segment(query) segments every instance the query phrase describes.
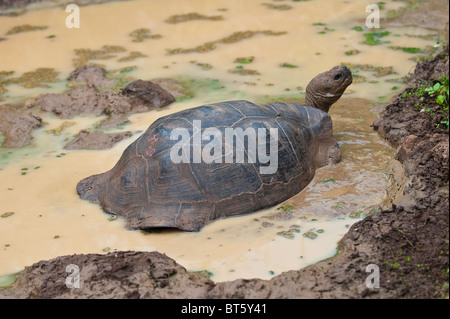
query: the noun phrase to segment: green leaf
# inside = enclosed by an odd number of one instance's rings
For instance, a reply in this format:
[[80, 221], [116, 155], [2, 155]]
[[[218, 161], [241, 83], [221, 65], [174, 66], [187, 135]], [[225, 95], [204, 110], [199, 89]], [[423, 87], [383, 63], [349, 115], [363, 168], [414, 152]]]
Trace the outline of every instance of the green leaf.
[[389, 43], [389, 41], [381, 41], [380, 38], [384, 37], [390, 34], [390, 32], [388, 31], [382, 31], [384, 32], [378, 31], [380, 32], [374, 32], [366, 33], [363, 35], [367, 38], [366, 39], [363, 43], [369, 45], [377, 45], [385, 43]]
[[435, 91], [438, 91], [440, 89], [441, 85], [440, 83], [436, 83], [433, 87], [434, 92]]
[[286, 63], [284, 63], [280, 65], [281, 67], [292, 68], [298, 68], [298, 66], [292, 64]]

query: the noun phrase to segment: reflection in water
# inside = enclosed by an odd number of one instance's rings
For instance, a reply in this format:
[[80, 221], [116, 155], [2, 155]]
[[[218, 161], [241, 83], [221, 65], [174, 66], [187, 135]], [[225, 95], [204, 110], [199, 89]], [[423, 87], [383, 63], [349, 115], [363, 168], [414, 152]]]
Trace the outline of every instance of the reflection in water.
[[[173, 258], [190, 270], [209, 270], [216, 281], [245, 277], [269, 278], [283, 271], [300, 268], [334, 254], [339, 240], [354, 222], [379, 209], [386, 196], [387, 177], [384, 171], [393, 151], [369, 128], [376, 116], [370, 111], [373, 103], [385, 100], [401, 88], [401, 78], [409, 72], [414, 64], [409, 53], [392, 49], [386, 44], [371, 46], [363, 43], [365, 35], [354, 26], [364, 27], [365, 7], [370, 1], [297, 1], [270, 4], [257, 1], [166, 0], [117, 2], [81, 7], [81, 29], [66, 29], [64, 23], [67, 14], [61, 7], [33, 11], [17, 17], [0, 16], [0, 52], [0, 92], [7, 103], [65, 89], [65, 77], [77, 66], [86, 63], [100, 64], [110, 71], [129, 67], [131, 77], [147, 80], [169, 76], [190, 84], [194, 98], [184, 98], [162, 110], [130, 115], [130, 124], [123, 128], [135, 134], [106, 151], [65, 151], [62, 146], [82, 129], [93, 128], [100, 118], [78, 116], [68, 121], [48, 114], [41, 114], [47, 125], [35, 131], [33, 143], [18, 150], [0, 149], [0, 214], [11, 213], [0, 218], [0, 274], [15, 272], [32, 263], [60, 255], [79, 253], [104, 253], [119, 250], [158, 250]], [[98, 206], [79, 199], [74, 187], [82, 178], [109, 170], [117, 161], [123, 150], [159, 117], [202, 104], [244, 98], [253, 101], [287, 100], [304, 97], [304, 88], [314, 75], [342, 63], [352, 64], [354, 73], [360, 80], [353, 84], [343, 98], [331, 108], [335, 135], [342, 149], [343, 160], [335, 166], [319, 168], [313, 181], [304, 191], [274, 208], [248, 215], [215, 221], [197, 233], [174, 231], [139, 232], [126, 230], [122, 220], [109, 218]], [[425, 48], [432, 42], [422, 37], [405, 37], [404, 34], [425, 35], [424, 29], [398, 27], [382, 38], [398, 46]], [[50, 78], [26, 80], [23, 76], [43, 67], [61, 82], [55, 82]], [[47, 27], [7, 34], [12, 28], [23, 25]], [[386, 8], [397, 9], [401, 3], [386, 0]], [[392, 68], [384, 72], [373, 67]]]

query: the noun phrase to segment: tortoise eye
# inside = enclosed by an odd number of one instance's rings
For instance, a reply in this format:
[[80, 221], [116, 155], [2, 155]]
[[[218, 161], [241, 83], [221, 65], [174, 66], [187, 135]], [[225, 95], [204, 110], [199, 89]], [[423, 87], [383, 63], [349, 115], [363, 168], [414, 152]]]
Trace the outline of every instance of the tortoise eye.
[[334, 80], [338, 80], [342, 78], [342, 75], [341, 74], [337, 74], [336, 76], [335, 74]]

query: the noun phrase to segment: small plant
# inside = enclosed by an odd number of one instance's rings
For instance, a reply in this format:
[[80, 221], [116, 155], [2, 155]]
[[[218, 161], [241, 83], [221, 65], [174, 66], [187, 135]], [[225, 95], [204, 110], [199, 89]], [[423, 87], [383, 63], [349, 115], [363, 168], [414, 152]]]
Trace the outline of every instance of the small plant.
[[[416, 108], [422, 112], [425, 112], [431, 116], [438, 123], [435, 123], [435, 127], [442, 130], [448, 130], [449, 126], [449, 78], [445, 75], [434, 83], [425, 83], [414, 89], [410, 92], [405, 91], [402, 96], [403, 99], [409, 98], [412, 95], [419, 97], [419, 103], [415, 104]], [[428, 106], [423, 107], [423, 103], [430, 99], [432, 99], [431, 103], [436, 105], [433, 107]]]
[[278, 210], [282, 210], [283, 212], [287, 212], [291, 211], [294, 207], [293, 205], [288, 205], [284, 206], [281, 206], [276, 209]]

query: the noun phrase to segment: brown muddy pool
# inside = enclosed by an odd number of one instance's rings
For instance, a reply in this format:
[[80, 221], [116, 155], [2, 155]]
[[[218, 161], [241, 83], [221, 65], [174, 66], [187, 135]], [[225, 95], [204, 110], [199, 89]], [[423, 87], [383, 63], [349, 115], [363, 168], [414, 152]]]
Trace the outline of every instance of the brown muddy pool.
[[[372, 110], [375, 104], [385, 102], [403, 87], [402, 78], [412, 71], [416, 60], [432, 50], [437, 37], [428, 30], [415, 27], [388, 27], [375, 30], [367, 30], [365, 7], [373, 1], [357, 0], [266, 1], [254, 0], [192, 0], [186, 1], [166, 0], [117, 1], [80, 7], [80, 28], [67, 29], [65, 6], [51, 2], [32, 6], [19, 16], [0, 15], [0, 104], [27, 103], [40, 94], [60, 92], [66, 89], [66, 78], [75, 67], [85, 64], [99, 64], [109, 71], [120, 70], [130, 78], [147, 80], [169, 77], [190, 85], [191, 96], [182, 98], [165, 109], [131, 115], [129, 125], [108, 131], [130, 131], [134, 134], [107, 151], [63, 150], [64, 144], [82, 129], [93, 129], [101, 117], [80, 116], [67, 120], [48, 114], [42, 115], [45, 125], [34, 131], [32, 143], [19, 149], [0, 148], [0, 276], [14, 273], [35, 262], [62, 255], [85, 253], [103, 253], [125, 250], [159, 251], [174, 259], [189, 270], [207, 270], [215, 282], [240, 278], [269, 278], [284, 271], [301, 268], [336, 254], [338, 242], [352, 224], [386, 205], [390, 178], [385, 169], [394, 152], [370, 127], [377, 115]], [[112, 219], [96, 205], [80, 200], [74, 187], [82, 178], [109, 170], [117, 161], [125, 148], [159, 117], [202, 104], [237, 99], [264, 102], [303, 99], [305, 86], [317, 74], [343, 62], [353, 70], [354, 82], [340, 100], [330, 109], [335, 135], [342, 149], [342, 161], [334, 166], [319, 169], [310, 185], [297, 195], [276, 207], [245, 216], [216, 220], [196, 234], [172, 230], [148, 232], [127, 230], [122, 219]], [[394, 13], [409, 5], [403, 1], [385, 1], [380, 13]], [[52, 78], [28, 78], [23, 76], [40, 68], [52, 69]]]

